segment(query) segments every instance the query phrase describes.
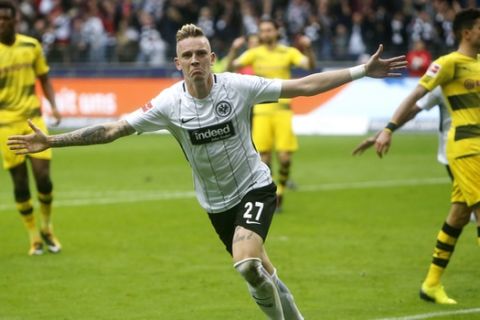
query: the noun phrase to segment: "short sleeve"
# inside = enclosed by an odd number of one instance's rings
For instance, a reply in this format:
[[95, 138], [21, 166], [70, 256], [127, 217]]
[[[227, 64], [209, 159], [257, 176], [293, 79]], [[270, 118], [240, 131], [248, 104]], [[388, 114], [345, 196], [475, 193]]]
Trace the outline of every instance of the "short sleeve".
[[247, 50], [237, 58], [238, 63], [239, 61], [240, 66], [248, 66], [252, 65], [255, 59], [255, 50], [250, 49], [248, 50]]
[[451, 59], [450, 60], [446, 58], [448, 56], [444, 56], [432, 62], [425, 74], [420, 78], [419, 83], [421, 85], [429, 91], [432, 91], [435, 87], [440, 86], [445, 83], [449, 81], [453, 78], [454, 74], [454, 65]]
[[34, 56], [35, 54], [34, 66], [35, 74], [38, 75], [43, 75], [49, 72], [49, 68], [44, 55], [43, 52], [42, 48], [40, 44], [36, 39], [34, 42]]
[[249, 75], [243, 75], [242, 77], [247, 79], [242, 80], [241, 83], [243, 85], [248, 85], [248, 89], [252, 98], [254, 104], [278, 101], [281, 93], [281, 85], [282, 81], [278, 79], [268, 79], [261, 77]]
[[172, 99], [169, 99], [170, 95], [168, 89], [167, 89], [140, 108], [129, 114], [124, 119], [139, 133], [157, 131], [162, 129], [166, 129], [170, 121], [168, 117], [169, 112], [168, 111], [172, 105]]
[[289, 49], [289, 53], [291, 60], [292, 64], [297, 67], [300, 66], [302, 60], [307, 58], [297, 49], [293, 47], [290, 47]]

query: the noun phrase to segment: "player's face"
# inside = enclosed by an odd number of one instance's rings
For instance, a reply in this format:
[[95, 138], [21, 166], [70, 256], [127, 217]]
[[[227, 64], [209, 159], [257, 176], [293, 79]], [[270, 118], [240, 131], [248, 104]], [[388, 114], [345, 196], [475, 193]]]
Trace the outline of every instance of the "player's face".
[[271, 44], [276, 42], [278, 38], [278, 30], [277, 30], [272, 22], [261, 22], [259, 26], [259, 37], [261, 42], [265, 44]]
[[5, 39], [10, 38], [14, 35], [15, 31], [14, 27], [15, 21], [12, 10], [11, 9], [5, 8], [0, 8], [0, 41], [4, 41]]
[[177, 70], [181, 70], [186, 80], [199, 81], [206, 81], [209, 77], [211, 73], [211, 67], [215, 60], [215, 54], [211, 50], [210, 45], [207, 38], [203, 37], [190, 37], [192, 38], [187, 38], [177, 43], [177, 57], [175, 57], [175, 62]]
[[480, 18], [476, 20], [476, 21], [472, 28], [472, 29], [469, 30], [469, 34], [468, 36], [469, 40], [472, 45], [472, 46], [476, 48], [477, 52], [480, 52]]

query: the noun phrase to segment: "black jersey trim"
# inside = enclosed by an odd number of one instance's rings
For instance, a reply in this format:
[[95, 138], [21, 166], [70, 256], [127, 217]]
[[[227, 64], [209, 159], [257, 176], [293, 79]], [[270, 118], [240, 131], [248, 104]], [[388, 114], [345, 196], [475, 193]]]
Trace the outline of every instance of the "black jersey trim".
[[476, 108], [480, 108], [480, 94], [478, 93], [468, 93], [464, 94], [449, 96], [448, 99], [450, 103], [451, 107], [453, 111], [465, 109]]
[[29, 42], [21, 42], [17, 45], [20, 47], [36, 47], [35, 43]]
[[455, 128], [455, 133], [454, 140], [456, 141], [471, 138], [476, 138], [480, 137], [480, 124], [473, 124], [471, 125], [467, 125], [459, 126]]

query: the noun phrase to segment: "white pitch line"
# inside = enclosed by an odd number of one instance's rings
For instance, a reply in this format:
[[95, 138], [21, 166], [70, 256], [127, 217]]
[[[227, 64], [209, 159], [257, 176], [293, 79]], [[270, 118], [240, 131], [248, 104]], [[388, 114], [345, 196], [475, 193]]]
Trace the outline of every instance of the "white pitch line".
[[[140, 192], [138, 190], [128, 193], [120, 190], [117, 196], [115, 196], [115, 192], [108, 192], [109, 197], [104, 196], [100, 193], [91, 193], [89, 197], [86, 193], [82, 193], [82, 196], [87, 197], [82, 199], [75, 199], [55, 200], [54, 205], [56, 207], [72, 207], [92, 205], [102, 205], [126, 203], [131, 203], [149, 201], [171, 200], [176, 199], [185, 199], [194, 198], [195, 194], [193, 191], [189, 192], [162, 192], [152, 193]], [[6, 204], [4, 205], [0, 205], [0, 211], [13, 210], [15, 206]], [[69, 195], [72, 196], [73, 193]]]
[[436, 317], [457, 316], [455, 315], [471, 314], [480, 313], [480, 308], [474, 308], [470, 309], [466, 309], [447, 311], [443, 311], [421, 314], [408, 316], [398, 317], [385, 318], [375, 319], [376, 320], [415, 320], [430, 319]]
[[[150, 190], [146, 191], [138, 190], [114, 190], [105, 191], [87, 192], [83, 191], [75, 192], [58, 192], [57, 195], [67, 197], [67, 199], [60, 200], [55, 200], [55, 207], [70, 207], [75, 206], [98, 205], [126, 203], [149, 201], [154, 201], [195, 198], [195, 193], [192, 191], [156, 191]], [[335, 183], [331, 183], [315, 185], [307, 185], [299, 187], [296, 192], [333, 191], [340, 190], [360, 189], [369, 188], [378, 188], [408, 186], [429, 185], [433, 185], [450, 183], [449, 178], [426, 178], [422, 179], [386, 180], [378, 180], [358, 182]], [[13, 210], [15, 205], [11, 204], [0, 204], [0, 211]], [[71, 197], [77, 199], [68, 199]]]
[[416, 179], [394, 180], [384, 180], [356, 182], [321, 184], [323, 185], [300, 186], [298, 191], [320, 191], [337, 190], [360, 189], [368, 188], [391, 187], [407, 186], [430, 185], [434, 185], [441, 184], [450, 183], [449, 179], [445, 177], [440, 178], [432, 178]]

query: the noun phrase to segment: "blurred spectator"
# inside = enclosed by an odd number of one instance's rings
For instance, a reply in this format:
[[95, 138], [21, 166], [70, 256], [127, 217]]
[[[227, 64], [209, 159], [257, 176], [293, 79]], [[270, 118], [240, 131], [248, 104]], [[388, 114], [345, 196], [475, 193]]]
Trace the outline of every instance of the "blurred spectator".
[[105, 54], [106, 60], [110, 62], [114, 60], [115, 54], [115, 48], [117, 43], [116, 34], [116, 30], [118, 29], [118, 25], [116, 17], [116, 6], [114, 0], [105, 0], [100, 2], [98, 6], [99, 10], [99, 16], [102, 22], [105, 32]]
[[434, 24], [438, 37], [436, 45], [445, 48], [446, 50], [453, 51], [455, 48], [455, 41], [452, 28], [453, 23], [453, 19], [455, 15], [455, 11], [453, 7], [449, 5], [448, 1], [444, 0], [434, 0], [432, 3], [433, 13], [434, 17], [433, 18]]
[[43, 15], [47, 15], [51, 13], [51, 12], [57, 4], [61, 1], [57, 0], [40, 0], [38, 5], [38, 9], [41, 14]]
[[226, 54], [233, 40], [238, 36], [242, 34], [242, 24], [241, 7], [239, 1], [235, 0], [218, 0], [214, 1], [210, 0], [211, 4], [216, 3], [213, 6], [213, 10], [215, 18], [215, 36], [210, 41], [216, 53], [221, 56]]
[[198, 2], [191, 0], [166, 0], [164, 4], [164, 15], [161, 21], [161, 27], [160, 29], [164, 35], [164, 40], [171, 45], [167, 47], [167, 56], [171, 57], [175, 56], [175, 49], [176, 38], [175, 40], [176, 33], [181, 27], [183, 25], [187, 23], [194, 23], [198, 21], [198, 17], [199, 9], [197, 5]]
[[77, 17], [72, 20], [72, 30], [70, 40], [70, 57], [72, 62], [77, 63], [79, 62], [82, 63], [88, 62], [88, 39], [86, 35], [83, 30], [84, 28], [84, 21], [81, 17]]
[[[371, 8], [365, 9], [364, 12], [362, 32], [364, 42], [366, 46], [366, 52], [369, 53], [375, 52], [377, 49], [380, 42], [386, 47], [385, 51], [389, 53], [388, 49], [390, 45], [388, 36], [390, 31], [389, 24], [391, 19], [391, 15], [387, 9], [387, 7], [383, 5], [379, 5], [376, 11]], [[400, 55], [405, 53], [403, 52], [391, 55]]]
[[255, 8], [251, 2], [247, 1], [242, 1], [241, 3], [242, 23], [244, 34], [248, 35], [253, 34], [257, 34], [258, 32], [258, 14], [256, 14], [255, 9]]
[[89, 62], [101, 63], [106, 62], [106, 57], [107, 35], [101, 19], [100, 20], [98, 8], [95, 4], [95, 1], [89, 1], [89, 6], [85, 13], [85, 20], [83, 25], [82, 32], [83, 36], [86, 41], [88, 49], [88, 58]]
[[138, 31], [131, 24], [127, 19], [122, 19], [119, 24], [118, 31], [116, 35], [117, 46], [116, 47], [116, 57], [119, 62], [132, 62], [136, 61], [139, 51], [139, 40], [140, 36]]
[[330, 9], [328, 0], [317, 0], [318, 6], [318, 11], [316, 16], [312, 13], [310, 17], [309, 25], [307, 26], [305, 31], [306, 35], [312, 39], [312, 47], [314, 48], [317, 58], [322, 59], [332, 59], [333, 43], [332, 45], [333, 32], [334, 32], [333, 28], [334, 20], [331, 16], [329, 10]]
[[201, 28], [204, 32], [205, 36], [210, 39], [212, 39], [215, 35], [215, 24], [213, 15], [210, 7], [205, 6], [200, 9], [200, 11], [199, 18], [197, 22], [197, 26]]
[[435, 39], [436, 35], [435, 29], [433, 25], [431, 16], [425, 10], [421, 10], [416, 17], [413, 22], [411, 29], [411, 40], [414, 41], [422, 40], [428, 45], [432, 45]]
[[58, 4], [53, 7], [48, 16], [49, 18], [49, 25], [52, 26], [55, 39], [54, 41], [55, 45], [51, 49], [48, 55], [48, 59], [53, 62], [57, 62], [68, 63], [70, 59], [68, 52], [69, 48], [70, 41], [71, 25], [71, 19], [69, 15], [65, 12], [63, 6]]
[[164, 4], [166, 0], [144, 0], [142, 10], [151, 14], [155, 19], [155, 20], [159, 20], [163, 16], [164, 10]]
[[405, 52], [405, 49], [408, 45], [408, 36], [406, 18], [403, 12], [396, 12], [393, 16], [390, 25], [391, 31], [391, 35], [390, 40], [391, 46], [390, 48], [393, 53], [400, 53]]
[[306, 0], [290, 0], [288, 5], [286, 9], [286, 19], [287, 23], [288, 35], [294, 37], [300, 34], [302, 34], [305, 27], [309, 21], [310, 13], [312, 9], [310, 3]]
[[348, 51], [349, 57], [353, 60], [357, 60], [361, 55], [365, 54], [366, 50], [366, 45], [363, 36], [363, 18], [362, 14], [358, 12], [354, 12], [352, 16], [352, 25], [348, 42]]
[[428, 50], [426, 50], [425, 44], [422, 40], [418, 40], [413, 43], [413, 49], [408, 52], [406, 57], [408, 62], [408, 71], [410, 76], [419, 77], [423, 75], [427, 70], [429, 66], [432, 61], [431, 55]]
[[335, 33], [333, 39], [333, 54], [336, 60], [348, 60], [348, 48], [349, 38], [348, 31], [347, 27], [343, 24], [337, 24], [335, 29]]
[[147, 12], [142, 12], [140, 17], [141, 27], [140, 36], [139, 55], [137, 59], [138, 62], [143, 63], [154, 66], [160, 66], [166, 63], [166, 52], [167, 46], [165, 42], [162, 38], [159, 31], [155, 28], [153, 16]]

